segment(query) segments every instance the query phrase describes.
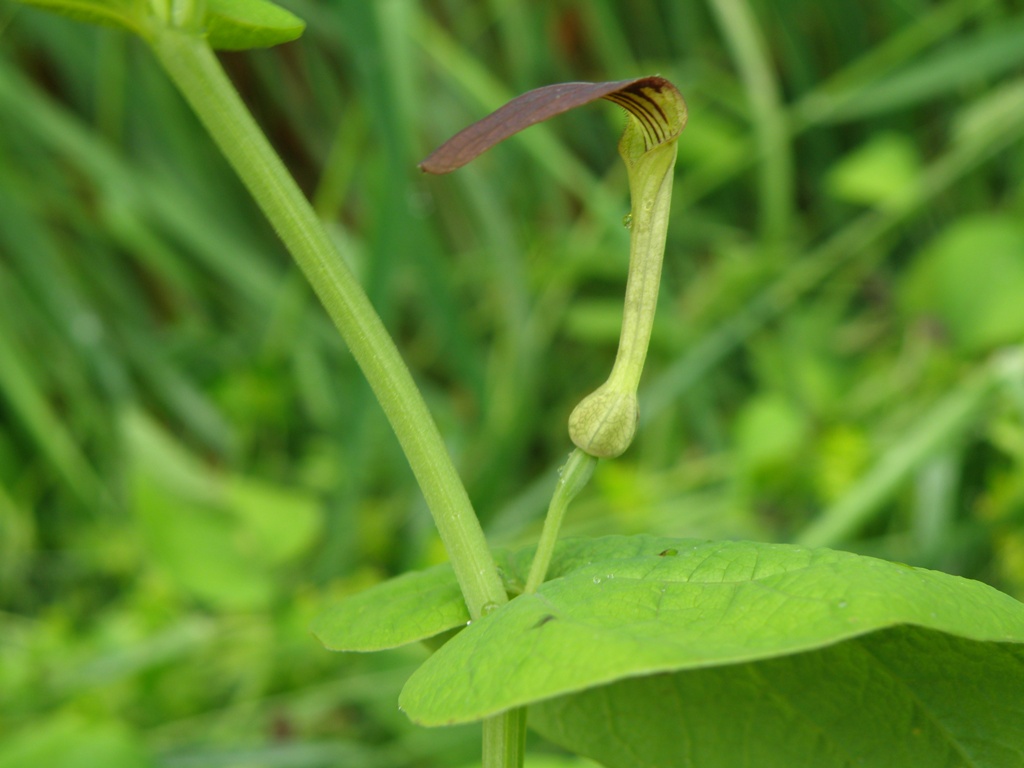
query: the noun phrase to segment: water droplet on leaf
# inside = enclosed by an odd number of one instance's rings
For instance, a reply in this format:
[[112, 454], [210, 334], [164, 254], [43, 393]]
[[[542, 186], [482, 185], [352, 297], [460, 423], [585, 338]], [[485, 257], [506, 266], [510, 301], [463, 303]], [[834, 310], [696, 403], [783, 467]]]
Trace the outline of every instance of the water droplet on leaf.
[[631, 229], [633, 217], [631, 213], [624, 215], [622, 222], [623, 226], [627, 229]]

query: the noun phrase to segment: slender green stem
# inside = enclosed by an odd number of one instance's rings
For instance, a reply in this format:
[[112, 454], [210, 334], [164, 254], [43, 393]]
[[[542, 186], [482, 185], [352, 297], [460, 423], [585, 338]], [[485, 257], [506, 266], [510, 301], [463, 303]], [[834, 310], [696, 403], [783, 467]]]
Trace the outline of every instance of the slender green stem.
[[712, 0], [711, 7], [717, 18], [739, 70], [751, 108], [753, 124], [760, 154], [759, 194], [761, 226], [765, 242], [772, 249], [778, 249], [787, 236], [791, 224], [793, 203], [793, 168], [788, 126], [773, 63], [753, 10], [747, 0]]
[[528, 594], [534, 592], [545, 579], [564, 516], [569, 504], [589, 481], [597, 462], [595, 457], [578, 448], [572, 453], [560, 472], [560, 476], [550, 503], [536, 552], [533, 559], [524, 592]]
[[248, 188], [318, 295], [362, 370], [395, 431], [433, 515], [473, 619], [481, 616], [484, 605], [505, 603], [507, 599], [494, 562], [467, 495], [426, 406], [398, 352], [366, 296], [334, 246], [319, 219], [259, 129], [205, 41], [186, 32], [165, 28], [157, 30], [150, 41], [158, 58]]

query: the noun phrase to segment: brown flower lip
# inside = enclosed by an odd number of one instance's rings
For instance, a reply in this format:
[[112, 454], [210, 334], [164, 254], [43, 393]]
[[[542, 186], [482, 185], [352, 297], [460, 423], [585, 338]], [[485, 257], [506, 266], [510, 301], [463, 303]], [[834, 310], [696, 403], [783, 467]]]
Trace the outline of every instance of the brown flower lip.
[[635, 79], [596, 83], [580, 82], [560, 83], [539, 88], [523, 94], [461, 131], [443, 144], [419, 164], [420, 169], [430, 174], [444, 174], [458, 169], [498, 143], [526, 128], [560, 114], [600, 99], [607, 99], [629, 110], [641, 123], [647, 144], [651, 146], [673, 137], [666, 133], [666, 116], [660, 105], [645, 91], [652, 90], [659, 92], [666, 88], [676, 89], [671, 82], [657, 75]]

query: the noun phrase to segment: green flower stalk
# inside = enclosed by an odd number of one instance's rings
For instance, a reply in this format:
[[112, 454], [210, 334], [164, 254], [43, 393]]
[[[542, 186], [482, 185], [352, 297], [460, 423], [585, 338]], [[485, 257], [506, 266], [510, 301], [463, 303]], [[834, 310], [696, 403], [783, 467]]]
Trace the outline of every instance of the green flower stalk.
[[657, 77], [605, 83], [568, 83], [549, 86], [525, 93], [449, 140], [420, 164], [422, 169], [432, 173], [447, 173], [465, 164], [495, 144], [530, 125], [603, 97], [625, 108], [630, 118], [618, 147], [627, 168], [632, 204], [630, 216], [631, 254], [619, 348], [609, 379], [578, 404], [569, 418], [569, 435], [578, 448], [596, 458], [613, 458], [623, 453], [634, 439], [638, 420], [637, 390], [650, 339], [656, 305], [666, 238], [678, 137], [686, 124], [687, 110], [680, 92], [667, 80]]

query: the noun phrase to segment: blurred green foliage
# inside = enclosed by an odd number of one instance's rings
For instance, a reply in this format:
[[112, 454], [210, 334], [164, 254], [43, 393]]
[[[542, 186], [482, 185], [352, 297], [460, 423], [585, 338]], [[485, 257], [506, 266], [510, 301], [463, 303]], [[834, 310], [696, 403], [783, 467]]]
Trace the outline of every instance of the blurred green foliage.
[[[1024, 598], [1024, 8], [1018, 0], [841, 3], [734, 1], [292, 1], [283, 4], [309, 22], [303, 39], [276, 49], [222, 57], [234, 80], [353, 265], [420, 382], [494, 543], [519, 544], [535, 539], [557, 467], [569, 450], [565, 421], [575, 402], [604, 378], [614, 354], [627, 254], [625, 175], [614, 149], [623, 118], [602, 105], [525, 133], [449, 178], [423, 178], [414, 165], [440, 141], [517, 93], [552, 81], [616, 79], [658, 73], [677, 82], [691, 106], [679, 158], [662, 296], [641, 397], [642, 427], [631, 451], [602, 465], [567, 520], [567, 534], [628, 533], [805, 541], [838, 546], [983, 579]], [[309, 620], [329, 598], [444, 558], [411, 475], [358, 371], [254, 206], [139, 41], [0, 3], [0, 757], [0, 766], [455, 766], [475, 760], [477, 730], [418, 731], [396, 709], [397, 690], [425, 651], [403, 650], [369, 657], [326, 654], [308, 633]]]

